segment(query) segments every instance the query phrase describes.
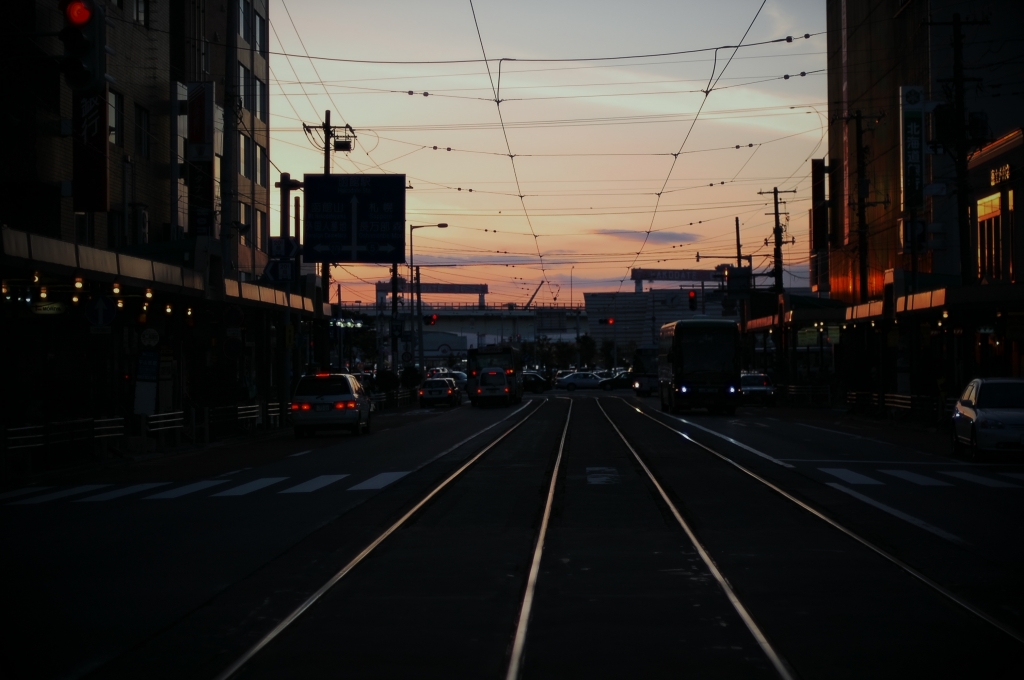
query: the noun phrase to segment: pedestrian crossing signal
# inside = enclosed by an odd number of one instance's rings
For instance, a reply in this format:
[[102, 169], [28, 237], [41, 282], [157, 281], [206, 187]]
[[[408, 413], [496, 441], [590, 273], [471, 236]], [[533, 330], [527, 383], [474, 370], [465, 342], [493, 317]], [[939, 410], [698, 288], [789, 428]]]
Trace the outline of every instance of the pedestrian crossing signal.
[[689, 309], [696, 312], [697, 306], [697, 296], [695, 290], [690, 290], [688, 296]]

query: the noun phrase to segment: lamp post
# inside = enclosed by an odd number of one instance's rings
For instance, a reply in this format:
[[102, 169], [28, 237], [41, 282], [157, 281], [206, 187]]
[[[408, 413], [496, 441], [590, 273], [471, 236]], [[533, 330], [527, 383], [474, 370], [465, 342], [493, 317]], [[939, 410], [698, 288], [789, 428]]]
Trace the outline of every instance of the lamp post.
[[[416, 287], [416, 313], [418, 357], [421, 375], [421, 377], [424, 373], [423, 326], [422, 303], [418, 274], [415, 279]], [[416, 229], [434, 227], [443, 229], [448, 227], [448, 223], [439, 223], [428, 225], [409, 225], [409, 232], [410, 264], [410, 283], [413, 282], [414, 265], [413, 232]]]

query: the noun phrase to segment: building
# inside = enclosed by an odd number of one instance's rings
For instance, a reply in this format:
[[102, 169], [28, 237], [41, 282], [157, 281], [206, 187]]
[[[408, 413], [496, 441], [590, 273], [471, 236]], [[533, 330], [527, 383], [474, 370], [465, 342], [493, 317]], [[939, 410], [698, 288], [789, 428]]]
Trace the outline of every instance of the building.
[[65, 46], [57, 36], [65, 24], [62, 2], [14, 3], [3, 26], [2, 59], [9, 65], [11, 87], [27, 96], [4, 113], [11, 131], [1, 142], [0, 222], [3, 226], [3, 319], [9, 360], [2, 371], [5, 385], [23, 385], [19, 393], [5, 391], [4, 421], [9, 425], [102, 416], [138, 417], [205, 406], [286, 401], [293, 376], [312, 362], [310, 344], [325, 313], [311, 288], [278, 291], [260, 278], [268, 260], [269, 169], [268, 20], [266, 0], [215, 3], [204, 0], [92, 0], [90, 8], [105, 12], [107, 82], [73, 90], [62, 68]]

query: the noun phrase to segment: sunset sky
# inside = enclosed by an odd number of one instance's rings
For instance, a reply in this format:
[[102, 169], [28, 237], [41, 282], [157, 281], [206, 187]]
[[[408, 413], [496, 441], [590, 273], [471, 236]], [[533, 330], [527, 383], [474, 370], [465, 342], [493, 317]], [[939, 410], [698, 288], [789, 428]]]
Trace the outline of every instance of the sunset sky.
[[[795, 244], [784, 247], [788, 286], [806, 286], [809, 158], [825, 156], [825, 3], [808, 0], [767, 0], [745, 38], [745, 45], [794, 36], [792, 41], [716, 51], [707, 49], [740, 42], [759, 9], [762, 0], [723, 0], [719, 2], [555, 2], [478, 0], [341, 2], [318, 0], [271, 0], [271, 157], [276, 167], [295, 176], [322, 171], [322, 154], [302, 130], [301, 123], [320, 124], [327, 108], [335, 125], [351, 124], [359, 138], [351, 154], [333, 153], [334, 173], [385, 172], [406, 174], [413, 188], [407, 191], [407, 224], [449, 223], [449, 229], [417, 229], [414, 253], [425, 282], [488, 283], [491, 303], [525, 302], [543, 280], [537, 303], [570, 302], [570, 277], [577, 304], [583, 291], [633, 291], [629, 267], [710, 268], [727, 260], [695, 260], [695, 254], [735, 256], [734, 218], [739, 215], [744, 253], [753, 255], [757, 272], [771, 268], [771, 196], [757, 195], [774, 187], [799, 191], [786, 197]], [[343, 266], [331, 270], [345, 301], [373, 301], [372, 282], [387, 279], [387, 266]], [[277, 191], [273, 191], [273, 232], [278, 226]]]

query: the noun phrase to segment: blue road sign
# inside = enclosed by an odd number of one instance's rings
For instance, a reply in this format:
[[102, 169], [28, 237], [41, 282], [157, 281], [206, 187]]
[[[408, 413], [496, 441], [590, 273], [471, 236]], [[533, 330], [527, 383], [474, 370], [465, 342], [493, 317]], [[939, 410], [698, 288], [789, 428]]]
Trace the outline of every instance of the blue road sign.
[[275, 259], [294, 259], [299, 252], [300, 246], [297, 238], [293, 237], [285, 238], [280, 238], [272, 237], [269, 241], [269, 257]]
[[84, 306], [84, 312], [86, 317], [93, 326], [109, 326], [113, 320], [117, 313], [116, 303], [113, 299], [105, 297], [98, 297], [87, 302]]
[[337, 263], [371, 262], [376, 263], [405, 263], [405, 196], [406, 176], [402, 174], [308, 175], [304, 176], [305, 210], [305, 227], [303, 249], [304, 262]]

